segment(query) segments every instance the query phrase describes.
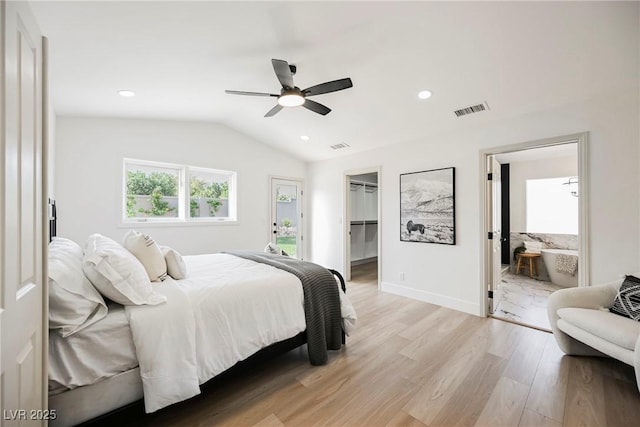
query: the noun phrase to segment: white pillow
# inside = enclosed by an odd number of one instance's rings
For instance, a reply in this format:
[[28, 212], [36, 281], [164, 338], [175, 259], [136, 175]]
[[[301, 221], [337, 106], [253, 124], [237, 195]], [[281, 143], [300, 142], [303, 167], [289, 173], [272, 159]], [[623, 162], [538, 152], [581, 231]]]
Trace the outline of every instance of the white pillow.
[[174, 279], [179, 280], [186, 278], [186, 265], [180, 253], [170, 247], [162, 246], [160, 248], [166, 262], [168, 275]]
[[524, 241], [525, 248], [525, 252], [528, 253], [536, 253], [540, 255], [543, 244], [542, 242]]
[[64, 338], [71, 335], [104, 318], [108, 311], [104, 300], [100, 294], [92, 285], [85, 275], [82, 269], [83, 252], [81, 247], [76, 243], [68, 239], [55, 237], [49, 245], [48, 256], [49, 314], [49, 329], [57, 329]]
[[288, 256], [288, 254], [279, 247], [273, 243], [271, 242], [269, 243], [268, 243], [264, 249], [264, 252], [274, 254]]
[[140, 233], [134, 230], [129, 230], [125, 235], [123, 241], [123, 246], [128, 250], [141, 262], [147, 273], [150, 280], [153, 282], [161, 281], [165, 279], [167, 275], [167, 264], [160, 248], [156, 243], [149, 235]]
[[115, 302], [125, 305], [156, 305], [166, 301], [166, 297], [154, 292], [148, 276], [143, 266], [133, 254], [110, 238], [97, 234], [92, 234], [85, 244], [83, 263], [83, 270], [94, 286], [105, 296]]

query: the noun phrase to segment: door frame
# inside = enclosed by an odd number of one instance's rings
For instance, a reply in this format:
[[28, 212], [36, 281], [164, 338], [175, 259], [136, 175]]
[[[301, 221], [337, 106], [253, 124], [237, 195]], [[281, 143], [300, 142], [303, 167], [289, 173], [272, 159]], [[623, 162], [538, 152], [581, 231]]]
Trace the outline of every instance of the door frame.
[[297, 258], [301, 260], [305, 260], [306, 248], [306, 243], [304, 239], [304, 234], [306, 218], [304, 217], [304, 213], [306, 210], [306, 206], [304, 194], [304, 180], [301, 178], [288, 177], [271, 175], [269, 177], [269, 204], [268, 241], [273, 242], [273, 227], [272, 223], [274, 215], [276, 212], [276, 207], [273, 196], [273, 189], [274, 181], [289, 181], [298, 185], [300, 189], [300, 199], [298, 204], [300, 208], [300, 217], [298, 222], [299, 226], [298, 234], [300, 237], [300, 243], [297, 248]]
[[[494, 155], [486, 155], [487, 160], [486, 169], [492, 178], [486, 177], [487, 189], [487, 227], [488, 231], [491, 235], [491, 239], [487, 239], [490, 261], [490, 270], [489, 274], [491, 279], [487, 284], [487, 305], [488, 314], [493, 314], [494, 304], [493, 293], [495, 290], [495, 284], [501, 279], [502, 243], [502, 190], [501, 165]], [[500, 245], [499, 257], [498, 255], [498, 245]]]
[[377, 225], [377, 286], [379, 290], [381, 289], [382, 267], [382, 262], [381, 227], [382, 221], [381, 202], [382, 198], [381, 173], [381, 167], [378, 166], [355, 169], [345, 171], [343, 175], [343, 215], [342, 217], [343, 231], [342, 235], [343, 239], [343, 271], [345, 280], [351, 281], [351, 247], [350, 228], [351, 216], [350, 193], [350, 180], [351, 176], [371, 173], [376, 173], [378, 180], [377, 215], [378, 222]]
[[481, 150], [479, 154], [480, 172], [480, 227], [480, 297], [481, 317], [487, 317], [489, 312], [489, 305], [488, 290], [490, 285], [492, 260], [491, 242], [488, 237], [490, 223], [489, 218], [493, 208], [489, 204], [489, 199], [487, 181], [487, 161], [489, 156], [504, 153], [571, 143], [577, 143], [578, 157], [578, 173], [580, 189], [579, 206], [578, 247], [580, 259], [578, 266], [578, 286], [588, 286], [590, 282], [590, 266], [589, 215], [589, 185], [588, 148], [589, 132], [582, 132], [573, 134], [520, 143]]

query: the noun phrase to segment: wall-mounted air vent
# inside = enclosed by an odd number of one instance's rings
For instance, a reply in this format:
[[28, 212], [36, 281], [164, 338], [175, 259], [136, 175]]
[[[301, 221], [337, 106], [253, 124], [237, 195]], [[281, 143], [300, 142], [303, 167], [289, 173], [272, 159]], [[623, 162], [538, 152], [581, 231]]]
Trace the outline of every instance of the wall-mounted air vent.
[[332, 149], [336, 150], [346, 148], [351, 146], [346, 143], [341, 143], [337, 144], [330, 146]]
[[489, 110], [489, 105], [485, 102], [483, 102], [483, 103], [463, 108], [454, 111], [455, 115], [458, 117], [487, 110]]

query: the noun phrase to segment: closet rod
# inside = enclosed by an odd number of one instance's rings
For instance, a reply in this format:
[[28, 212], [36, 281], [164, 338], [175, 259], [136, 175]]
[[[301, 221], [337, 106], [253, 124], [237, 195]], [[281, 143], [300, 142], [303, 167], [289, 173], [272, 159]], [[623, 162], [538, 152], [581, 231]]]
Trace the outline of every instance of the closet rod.
[[360, 185], [373, 186], [377, 187], [378, 185], [377, 183], [373, 183], [360, 181], [350, 181], [350, 184], [355, 185]]

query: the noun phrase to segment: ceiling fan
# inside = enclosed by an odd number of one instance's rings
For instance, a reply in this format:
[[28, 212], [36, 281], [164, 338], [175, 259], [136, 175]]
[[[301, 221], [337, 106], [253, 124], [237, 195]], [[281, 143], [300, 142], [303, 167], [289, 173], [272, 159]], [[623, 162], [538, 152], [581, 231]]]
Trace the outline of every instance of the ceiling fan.
[[285, 60], [272, 59], [272, 64], [276, 75], [282, 87], [279, 95], [268, 93], [224, 90], [228, 94], [272, 97], [276, 97], [278, 104], [266, 113], [264, 117], [272, 117], [285, 107], [289, 107], [302, 106], [312, 111], [322, 115], [328, 114], [331, 109], [306, 97], [338, 91], [349, 88], [353, 86], [351, 79], [347, 78], [332, 81], [312, 86], [302, 90], [293, 84], [293, 76], [296, 72], [296, 66], [288, 64]]

